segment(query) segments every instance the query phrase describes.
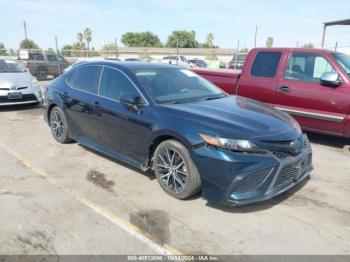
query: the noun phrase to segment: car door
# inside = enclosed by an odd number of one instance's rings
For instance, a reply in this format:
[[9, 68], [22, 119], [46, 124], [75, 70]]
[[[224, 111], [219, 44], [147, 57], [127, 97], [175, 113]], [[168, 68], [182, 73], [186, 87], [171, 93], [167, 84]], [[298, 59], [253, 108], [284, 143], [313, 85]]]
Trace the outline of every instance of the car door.
[[294, 52], [289, 55], [284, 71], [284, 74], [278, 83], [276, 101], [275, 107], [283, 110], [289, 113], [299, 122], [303, 129], [314, 131], [321, 131], [334, 134], [343, 134], [344, 122], [348, 112], [348, 104], [347, 97], [343, 95], [342, 89], [345, 87], [333, 87], [322, 85], [320, 81], [321, 75], [326, 72], [332, 72], [336, 71], [336, 66], [329, 57], [309, 52]]
[[70, 75], [67, 82], [70, 88], [63, 94], [67, 119], [71, 131], [73, 136], [78, 138], [87, 139], [92, 142], [97, 142], [98, 131], [98, 126], [96, 125], [94, 116], [95, 112], [94, 104], [98, 99], [97, 92], [98, 94], [98, 83], [100, 75], [101, 67], [102, 66], [86, 65], [73, 70], [69, 73]]
[[253, 51], [254, 60], [250, 69], [247, 67], [242, 73], [240, 77], [238, 91], [237, 89], [238, 95], [261, 101], [266, 103], [273, 104], [275, 103], [276, 87], [278, 80], [278, 70], [282, 54], [280, 51]]
[[145, 154], [146, 140], [145, 138], [149, 136], [151, 132], [151, 124], [148, 120], [149, 106], [145, 106], [136, 111], [128, 107], [128, 105], [124, 104], [119, 101], [122, 96], [127, 94], [136, 97], [140, 97], [146, 104], [146, 102], [142, 95], [126, 74], [119, 70], [108, 66], [104, 66], [102, 72], [99, 90], [99, 104], [96, 109], [97, 112], [96, 117], [101, 130], [99, 138], [100, 143], [109, 149], [135, 158], [139, 161], [142, 161]]

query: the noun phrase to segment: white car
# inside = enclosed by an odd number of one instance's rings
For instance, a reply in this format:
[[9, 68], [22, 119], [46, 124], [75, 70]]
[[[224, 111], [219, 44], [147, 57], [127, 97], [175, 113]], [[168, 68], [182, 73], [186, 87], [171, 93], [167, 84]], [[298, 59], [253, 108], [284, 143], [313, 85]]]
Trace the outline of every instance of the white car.
[[27, 71], [16, 60], [12, 60], [5, 58], [0, 58], [0, 106], [16, 105], [25, 104], [42, 104], [42, 93], [38, 81]]
[[187, 59], [183, 56], [179, 55], [180, 56], [172, 55], [171, 56], [167, 56], [162, 59], [162, 62], [166, 64], [172, 64], [180, 66], [186, 68], [190, 68], [190, 64], [189, 64]]

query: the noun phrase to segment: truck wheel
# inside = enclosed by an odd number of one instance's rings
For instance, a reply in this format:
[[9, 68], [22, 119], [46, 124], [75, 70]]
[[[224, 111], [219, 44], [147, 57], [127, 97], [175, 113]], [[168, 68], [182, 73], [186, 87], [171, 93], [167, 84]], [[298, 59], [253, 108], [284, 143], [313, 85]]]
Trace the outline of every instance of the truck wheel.
[[37, 73], [37, 79], [41, 81], [46, 80], [47, 80], [48, 73], [46, 69], [39, 69]]
[[178, 199], [185, 199], [194, 195], [200, 191], [201, 185], [201, 180], [195, 164], [191, 158], [188, 149], [178, 141], [174, 140], [166, 140], [159, 145], [156, 149], [154, 155], [153, 168], [158, 181], [163, 190], [170, 195]]

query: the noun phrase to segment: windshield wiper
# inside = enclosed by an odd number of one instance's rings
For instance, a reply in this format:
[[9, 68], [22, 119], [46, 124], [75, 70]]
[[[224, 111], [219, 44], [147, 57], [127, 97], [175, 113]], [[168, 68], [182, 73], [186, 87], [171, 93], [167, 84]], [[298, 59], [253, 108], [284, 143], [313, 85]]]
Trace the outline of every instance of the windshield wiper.
[[211, 100], [220, 99], [226, 97], [226, 95], [224, 94], [220, 94], [218, 95], [213, 95], [205, 97], [202, 99], [201, 100], [201, 101], [208, 100], [206, 101]]

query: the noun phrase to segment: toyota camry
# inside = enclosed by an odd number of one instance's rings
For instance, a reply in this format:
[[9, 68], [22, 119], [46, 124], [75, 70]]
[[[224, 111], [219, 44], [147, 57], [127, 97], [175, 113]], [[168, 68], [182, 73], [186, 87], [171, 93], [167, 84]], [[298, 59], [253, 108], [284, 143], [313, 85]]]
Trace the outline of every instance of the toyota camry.
[[204, 198], [211, 202], [232, 205], [246, 204], [269, 199], [293, 187], [308, 177], [312, 169], [312, 152], [307, 136], [303, 134], [297, 122], [288, 115], [260, 102], [237, 96], [230, 96], [217, 87], [189, 70], [171, 65], [137, 62], [126, 62], [100, 61], [80, 64], [53, 81], [48, 88], [45, 97], [45, 117], [51, 129], [54, 138], [60, 143], [75, 141], [94, 150], [124, 162], [143, 171], [152, 169], [162, 189], [171, 196], [180, 199], [186, 199], [201, 191]]

